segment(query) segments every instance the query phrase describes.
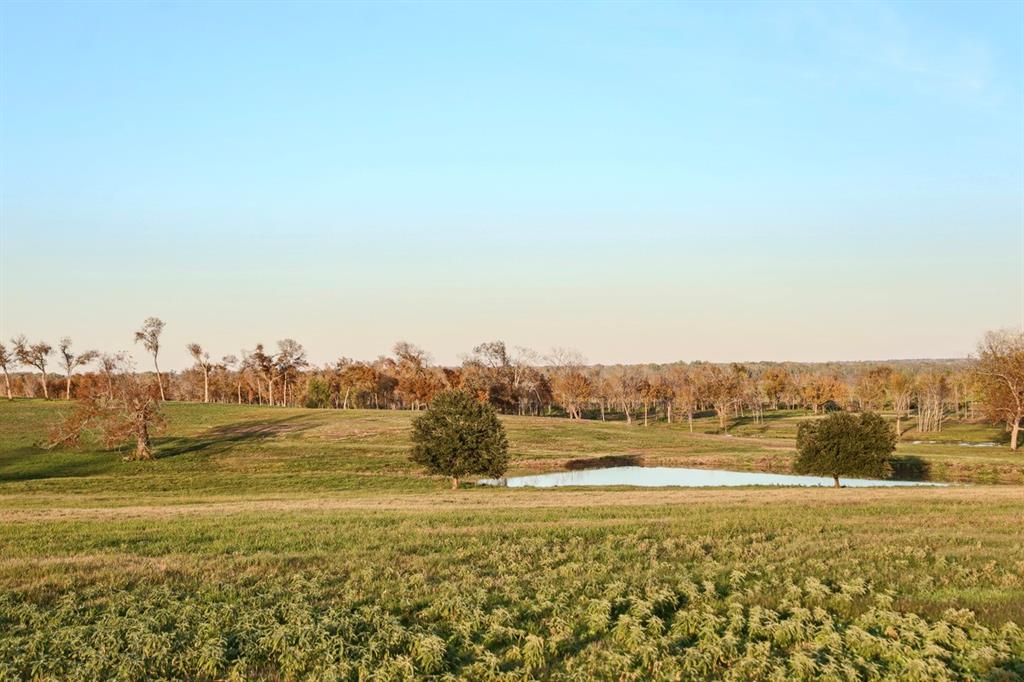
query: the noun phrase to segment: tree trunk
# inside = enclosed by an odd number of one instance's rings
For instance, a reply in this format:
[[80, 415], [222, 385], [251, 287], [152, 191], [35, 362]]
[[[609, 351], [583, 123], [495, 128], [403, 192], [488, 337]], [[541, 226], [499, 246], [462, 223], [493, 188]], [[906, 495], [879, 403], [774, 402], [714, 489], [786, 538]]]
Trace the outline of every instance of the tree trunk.
[[209, 370], [204, 367], [204, 403], [209, 403]]
[[667, 423], [671, 425], [672, 421], [672, 403], [668, 401], [667, 406]]
[[3, 370], [5, 381], [6, 394], [8, 400], [13, 400], [13, 396], [12, 392], [10, 379], [8, 371], [5, 366]]
[[451, 477], [451, 489], [454, 490], [458, 489], [459, 485], [459, 478], [455, 476]]
[[71, 375], [69, 372], [66, 376], [66, 392], [65, 399], [70, 401], [71, 383]]
[[241, 388], [241, 384], [239, 381], [236, 385], [237, 389], [237, 401], [239, 405], [242, 404]]
[[693, 412], [689, 410], [688, 415], [688, 422], [689, 432], [693, 433]]
[[1019, 417], [1013, 421], [1011, 432], [1011, 437], [1010, 444], [1011, 450], [1015, 451], [1019, 448], [1018, 438], [1021, 426], [1022, 417], [1018, 416]]
[[152, 460], [153, 456], [148, 428], [144, 421], [137, 426], [136, 433], [136, 447], [134, 459], [138, 461], [145, 461]]
[[602, 421], [606, 421], [605, 409], [605, 403], [603, 399], [599, 401], [600, 403], [600, 411], [601, 419]]
[[629, 409], [625, 401], [623, 401], [622, 404], [625, 415], [627, 420], [627, 424], [632, 424], [632, 417]]
[[644, 402], [644, 426], [647, 427], [648, 425], [648, 417], [649, 407], [647, 402]]
[[44, 396], [44, 399], [49, 400], [47, 381], [47, 376], [45, 371], [41, 371], [41, 377]]
[[833, 475], [834, 483], [834, 487], [836, 488], [840, 488], [840, 481], [838, 476], [837, 475]]
[[166, 401], [163, 382], [162, 381], [162, 376], [157, 362], [157, 358], [154, 353], [154, 364], [158, 380], [158, 383], [161, 401], [164, 402]]
[[897, 438], [900, 438], [902, 434], [901, 425], [901, 415], [897, 412], [896, 419], [896, 434]]

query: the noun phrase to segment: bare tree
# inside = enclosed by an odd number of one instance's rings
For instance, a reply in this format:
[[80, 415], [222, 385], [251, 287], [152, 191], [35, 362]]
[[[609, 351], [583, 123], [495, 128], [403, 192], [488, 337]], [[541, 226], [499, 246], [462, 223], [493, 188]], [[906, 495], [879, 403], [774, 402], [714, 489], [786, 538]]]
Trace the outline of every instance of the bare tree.
[[581, 410], [585, 403], [590, 400], [592, 392], [591, 382], [584, 372], [586, 361], [575, 349], [553, 348], [547, 360], [551, 368], [551, 389], [556, 399], [565, 409], [570, 419], [582, 419]]
[[71, 389], [72, 375], [75, 369], [92, 361], [99, 356], [99, 352], [95, 350], [88, 350], [76, 355], [71, 351], [72, 341], [70, 337], [64, 337], [59, 340], [59, 351], [61, 363], [65, 373], [65, 399], [70, 401], [71, 395]]
[[279, 352], [277, 356], [277, 364], [278, 372], [282, 380], [282, 397], [284, 406], [288, 405], [288, 395], [289, 382], [296, 372], [308, 366], [305, 348], [293, 339], [287, 338], [277, 342]]
[[231, 354], [223, 356], [221, 363], [221, 367], [234, 374], [237, 397], [237, 403], [242, 405], [242, 376], [245, 368], [243, 362], [239, 360], [237, 356]]
[[367, 400], [375, 394], [379, 379], [376, 370], [368, 364], [361, 362], [355, 362], [347, 358], [340, 358], [335, 365], [335, 373], [339, 391], [343, 390], [344, 394], [340, 398], [340, 407], [347, 410], [351, 404], [358, 408], [360, 399]]
[[149, 317], [144, 321], [141, 329], [135, 332], [135, 342], [142, 342], [144, 347], [153, 357], [157, 377], [160, 396], [161, 401], [166, 400], [162, 378], [158, 363], [158, 355], [160, 347], [160, 337], [165, 325], [163, 321], [155, 317]]
[[250, 353], [245, 354], [245, 361], [252, 369], [256, 377], [258, 400], [262, 405], [262, 391], [260, 383], [260, 377], [265, 378], [267, 383], [268, 403], [270, 406], [274, 406], [274, 391], [273, 387], [276, 374], [277, 367], [274, 356], [265, 352], [264, 347], [262, 343], [257, 343], [255, 349]]
[[698, 408], [698, 399], [697, 386], [694, 378], [684, 365], [673, 365], [668, 369], [667, 378], [672, 387], [673, 402], [679, 409], [686, 413], [689, 431], [693, 432], [693, 417]]
[[890, 374], [886, 390], [896, 416], [896, 433], [898, 438], [902, 434], [901, 421], [908, 415], [913, 394], [914, 385], [911, 377], [902, 371], [895, 370]]
[[873, 367], [861, 373], [857, 380], [854, 391], [856, 395], [861, 411], [876, 411], [882, 408], [886, 397], [886, 390], [890, 383], [893, 370], [887, 366], [881, 366]]
[[657, 418], [657, 405], [664, 405], [667, 423], [671, 424], [672, 420], [672, 409], [675, 397], [674, 385], [664, 374], [660, 374], [654, 377], [654, 380], [649, 382], [645, 397], [645, 426], [647, 426], [647, 402], [651, 402], [655, 404], [656, 413], [654, 418]]
[[52, 429], [47, 443], [48, 447], [77, 445], [86, 434], [98, 434], [107, 448], [119, 447], [134, 440], [135, 447], [133, 453], [123, 456], [125, 460], [150, 460], [154, 458], [151, 437], [152, 431], [163, 426], [164, 421], [160, 411], [160, 402], [158, 393], [150, 383], [144, 381], [133, 372], [126, 372], [115, 375], [113, 398], [89, 393], [77, 402], [74, 410], [68, 415], [62, 416]]
[[30, 344], [25, 336], [21, 335], [12, 340], [16, 357], [21, 364], [32, 366], [40, 370], [44, 399], [49, 399], [46, 368], [49, 357], [52, 353], [52, 346], [44, 342]]
[[992, 419], [1004, 422], [1011, 433], [1010, 446], [1013, 451], [1019, 448], [1019, 434], [1024, 421], [1024, 334], [1006, 330], [1001, 332], [989, 332], [979, 344], [974, 370], [977, 377], [984, 411]]
[[612, 383], [608, 375], [608, 370], [604, 367], [599, 365], [591, 368], [588, 373], [588, 378], [591, 384], [592, 390], [591, 389], [592, 398], [598, 402], [601, 421], [606, 421], [606, 412], [612, 401], [614, 392]]
[[793, 378], [789, 370], [783, 366], [773, 366], [766, 370], [763, 374], [760, 381], [763, 391], [766, 395], [768, 401], [773, 409], [777, 410], [780, 404], [786, 397], [794, 392], [794, 383]]
[[198, 343], [190, 343], [185, 346], [194, 359], [197, 367], [202, 370], [204, 382], [204, 403], [210, 403], [209, 383], [210, 371], [216, 367], [215, 363], [211, 362], [209, 353], [204, 351]]
[[114, 396], [114, 375], [121, 369], [127, 365], [128, 359], [128, 354], [123, 351], [113, 354], [107, 353], [101, 354], [98, 358], [98, 366], [106, 381], [107, 389], [107, 397], [112, 400]]
[[628, 424], [632, 424], [634, 411], [637, 403], [644, 399], [645, 393], [648, 387], [646, 380], [635, 367], [625, 366], [614, 369], [610, 377], [610, 385], [612, 398], [621, 406]]
[[443, 389], [443, 383], [430, 367], [430, 355], [424, 350], [408, 342], [400, 341], [393, 347], [393, 352], [396, 357], [394, 364], [397, 381], [394, 391], [404, 407], [417, 410], [430, 402], [434, 394]]
[[734, 410], [740, 394], [740, 373], [732, 369], [724, 369], [717, 365], [702, 363], [693, 368], [698, 387], [698, 394], [708, 402], [714, 408], [723, 432], [728, 433], [730, 411]]
[[9, 369], [13, 367], [17, 362], [17, 358], [15, 352], [9, 349], [0, 341], [0, 368], [3, 372], [5, 381], [6, 394], [8, 400], [13, 400], [13, 395], [9, 373]]
[[922, 432], [936, 432], [941, 431], [944, 414], [944, 405], [948, 392], [948, 382], [944, 373], [937, 371], [922, 372], [917, 378], [916, 385], [918, 421], [918, 430]]

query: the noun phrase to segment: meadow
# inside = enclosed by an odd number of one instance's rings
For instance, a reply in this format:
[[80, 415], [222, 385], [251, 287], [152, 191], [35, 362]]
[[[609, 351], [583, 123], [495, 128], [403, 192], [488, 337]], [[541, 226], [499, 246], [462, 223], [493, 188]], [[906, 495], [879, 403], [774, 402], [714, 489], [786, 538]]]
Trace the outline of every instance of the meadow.
[[[118, 453], [91, 449], [45, 451], [38, 446], [62, 403], [21, 400], [0, 407], [0, 679], [342, 679], [993, 679], [1024, 679], [1024, 457], [1006, 449], [960, 445], [999, 439], [999, 429], [955, 424], [933, 443], [916, 443], [909, 432], [897, 451], [906, 475], [967, 483], [939, 489], [499, 489], [470, 486], [451, 492], [444, 480], [423, 475], [407, 458], [410, 413], [394, 411], [329, 411], [170, 403], [155, 462], [121, 462]], [[727, 437], [705, 418], [691, 435], [685, 426], [505, 417], [513, 457], [512, 474], [556, 470], [609, 456], [634, 455], [645, 463], [786, 472], [792, 460], [795, 423], [807, 415], [783, 412], [758, 425], [739, 423]]]

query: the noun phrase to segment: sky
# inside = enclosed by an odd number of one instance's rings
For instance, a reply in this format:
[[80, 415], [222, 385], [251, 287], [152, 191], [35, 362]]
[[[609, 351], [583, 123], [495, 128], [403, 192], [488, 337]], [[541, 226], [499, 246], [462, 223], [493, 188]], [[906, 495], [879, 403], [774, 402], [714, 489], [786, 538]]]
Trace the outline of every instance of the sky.
[[485, 3], [3, 2], [0, 10], [0, 335], [47, 339], [70, 335], [79, 349], [133, 350], [132, 334], [149, 315], [166, 321], [162, 367], [187, 367], [186, 342], [199, 342], [215, 357], [291, 336], [305, 345], [314, 363], [382, 355], [399, 339], [419, 344], [448, 365], [482, 341], [501, 339], [511, 346], [576, 348], [592, 363], [761, 360], [812, 361], [966, 356], [986, 330], [1024, 325], [1024, 3]]

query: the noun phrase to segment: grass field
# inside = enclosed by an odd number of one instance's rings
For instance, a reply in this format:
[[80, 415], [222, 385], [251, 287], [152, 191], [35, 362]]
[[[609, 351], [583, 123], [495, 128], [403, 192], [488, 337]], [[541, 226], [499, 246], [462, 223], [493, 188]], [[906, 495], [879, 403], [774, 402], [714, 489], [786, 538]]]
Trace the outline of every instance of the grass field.
[[[19, 401], [0, 406], [0, 680], [5, 679], [514, 679], [1024, 679], [1024, 455], [956, 443], [993, 437], [973, 426], [943, 443], [899, 446], [907, 467], [922, 476], [988, 482], [937, 489], [464, 489], [449, 492], [446, 481], [422, 475], [406, 458], [409, 413], [295, 410], [217, 405], [168, 404], [169, 428], [159, 440], [156, 463], [123, 463], [112, 451], [42, 451], [37, 445], [61, 404]], [[506, 418], [515, 473], [561, 469], [571, 460], [630, 453], [649, 463], [786, 471], [792, 456], [791, 428], [802, 415], [784, 413], [772, 423], [775, 433], [688, 434], [683, 426], [643, 426], [536, 418]]]

